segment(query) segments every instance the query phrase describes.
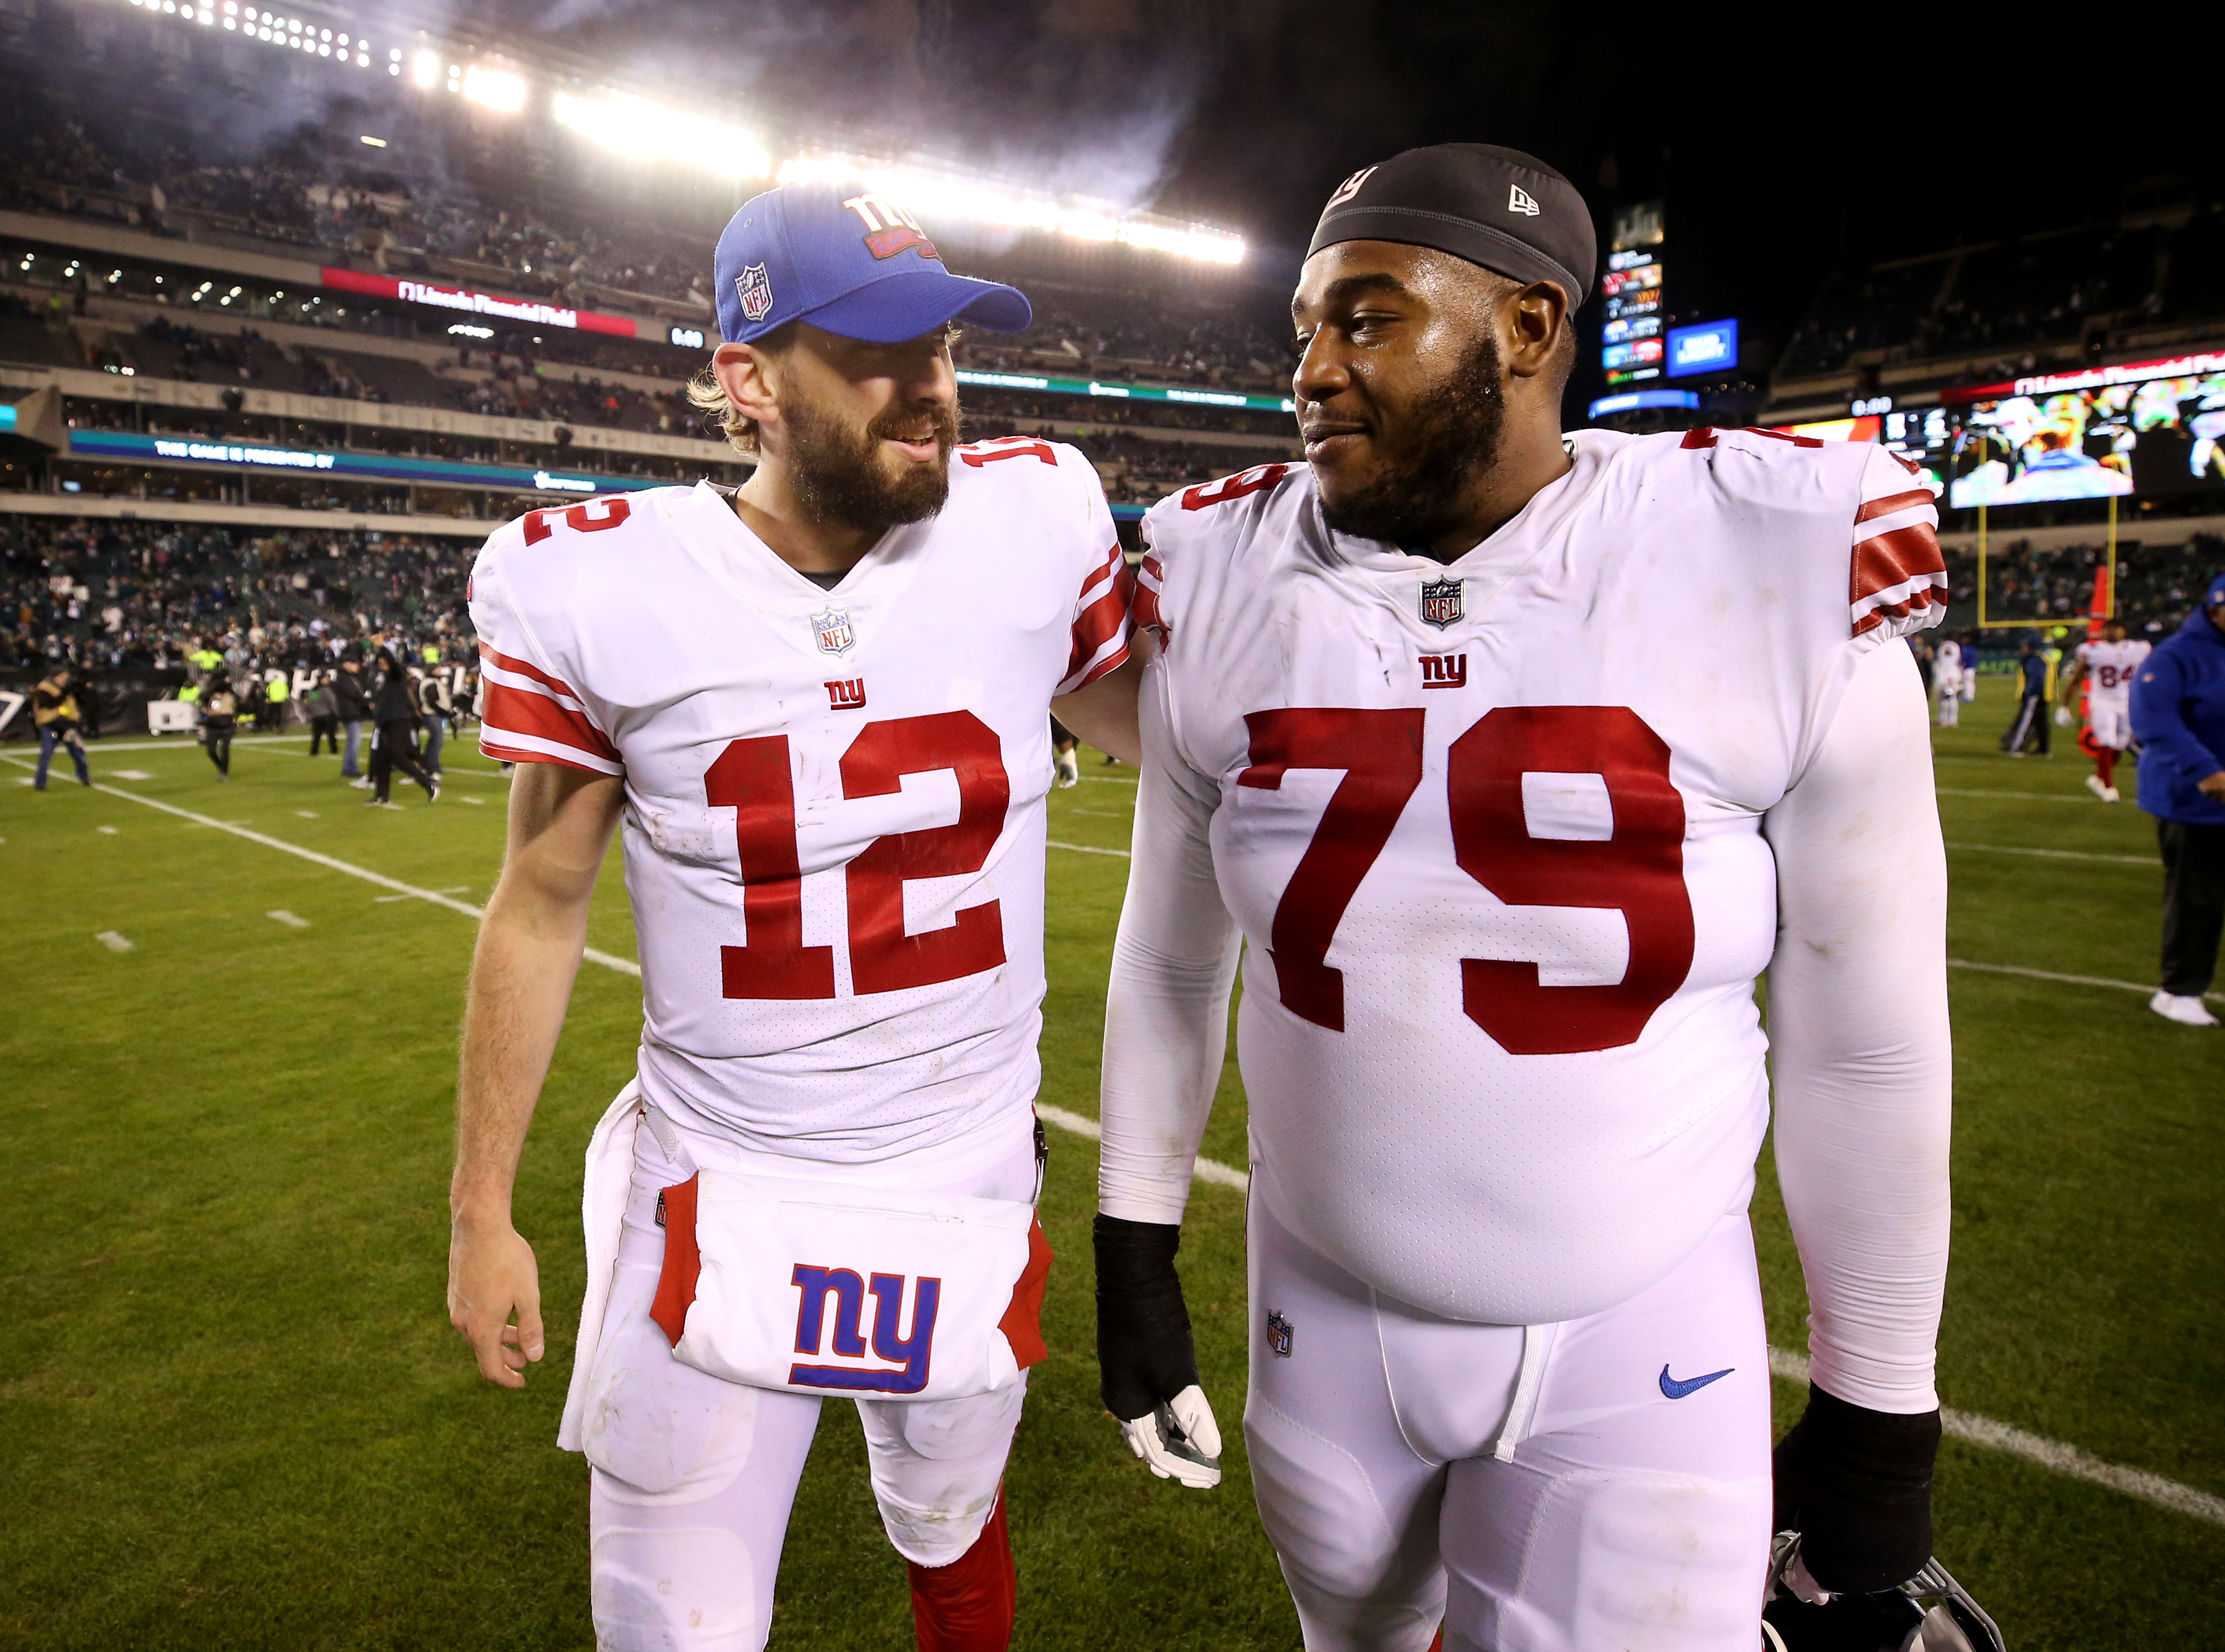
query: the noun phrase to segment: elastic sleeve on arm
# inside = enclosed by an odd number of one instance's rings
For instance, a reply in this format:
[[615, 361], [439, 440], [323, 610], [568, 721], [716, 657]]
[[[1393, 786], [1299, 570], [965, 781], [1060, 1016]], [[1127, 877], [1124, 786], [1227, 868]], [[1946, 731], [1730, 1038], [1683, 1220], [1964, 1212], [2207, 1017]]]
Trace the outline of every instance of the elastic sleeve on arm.
[[1881, 446], [1872, 446], [1861, 476], [1859, 503], [1853, 529], [1849, 579], [1850, 630], [1854, 637], [1871, 636], [1873, 643], [1937, 624], [1945, 615], [1949, 594], [1943, 557], [1936, 535], [1937, 516], [1934, 494], [1910, 468]]
[[469, 606], [479, 643], [481, 664], [480, 746], [484, 754], [504, 763], [553, 763], [607, 775], [624, 773], [621, 753], [605, 731], [596, 725], [583, 699], [561, 674], [514, 601], [494, 541], [491, 541], [473, 568]]
[[1054, 692], [1055, 698], [1076, 692], [1116, 668], [1127, 659], [1131, 585], [1117, 531], [1095, 471], [1085, 464], [1087, 472], [1087, 529], [1090, 560], [1078, 593], [1072, 622], [1072, 645], [1066, 674]]
[[1224, 1063], [1229, 997], [1239, 949], [1239, 933], [1223, 904], [1214, 873], [1208, 830], [1218, 797], [1214, 782], [1189, 769], [1173, 749], [1164, 704], [1164, 668], [1156, 663], [1147, 670], [1139, 704], [1144, 756], [1133, 836], [1130, 879], [1115, 943], [1108, 993], [1101, 1086], [1100, 1210], [1106, 1215], [1141, 1223], [1179, 1223]]
[[1949, 1246], [1951, 1071], [1944, 953], [1946, 880], [1921, 680], [1904, 647], [1881, 647], [1863, 657], [1812, 763], [1764, 824], [1778, 864], [1779, 926], [1766, 1003], [1775, 1092], [1775, 1149], [1780, 1186], [1809, 1287], [1812, 1381], [1835, 1397], [1879, 1411], [1910, 1415], [1935, 1408], [1935, 1356]]

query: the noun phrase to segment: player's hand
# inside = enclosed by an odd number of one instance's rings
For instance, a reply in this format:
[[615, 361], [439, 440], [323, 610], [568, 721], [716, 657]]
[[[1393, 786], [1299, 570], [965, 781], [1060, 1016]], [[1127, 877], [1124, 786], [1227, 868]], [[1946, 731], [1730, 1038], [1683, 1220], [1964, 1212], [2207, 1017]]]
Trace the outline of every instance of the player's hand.
[[545, 1353], [536, 1259], [530, 1245], [507, 1223], [478, 1227], [458, 1220], [452, 1227], [447, 1298], [451, 1322], [472, 1345], [481, 1374], [491, 1382], [514, 1389], [524, 1387], [526, 1365], [540, 1361]]
[[1889, 1590], [1913, 1577], [1931, 1557], [1930, 1477], [1942, 1428], [1937, 1411], [1905, 1415], [1874, 1411], [1838, 1399], [1811, 1384], [1806, 1413], [1777, 1447], [1774, 1458], [1774, 1530], [1801, 1533], [1801, 1556], [1816, 1583], [1834, 1592], [1856, 1594]]
[[2225, 770], [2221, 770], [2207, 776], [2197, 782], [2198, 789], [2206, 795], [2220, 801], [2225, 801]]
[[2054, 712], [2054, 720], [2057, 726], [2065, 728], [2071, 726], [2073, 720], [2072, 713], [2067, 706], [2058, 706]]
[[1155, 1475], [1195, 1489], [1210, 1489], [1220, 1481], [1221, 1436], [1199, 1380], [1191, 1329], [1175, 1263], [1180, 1236], [1179, 1225], [1128, 1221], [1100, 1213], [1094, 1225], [1101, 1398], [1120, 1425], [1129, 1446]]

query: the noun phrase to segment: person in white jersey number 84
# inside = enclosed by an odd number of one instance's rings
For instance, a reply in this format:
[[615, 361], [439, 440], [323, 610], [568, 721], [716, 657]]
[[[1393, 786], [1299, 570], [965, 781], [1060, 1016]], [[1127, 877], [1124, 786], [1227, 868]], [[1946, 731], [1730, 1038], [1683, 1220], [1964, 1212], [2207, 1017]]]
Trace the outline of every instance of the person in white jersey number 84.
[[[1646, 437], [1560, 427], [1561, 401], [1595, 255], [1587, 206], [1558, 173], [1516, 150], [1449, 144], [1408, 152], [1355, 176], [1328, 203], [1293, 300], [1305, 466], [1266, 465], [1162, 502], [1148, 514], [1134, 621], [1156, 642], [1140, 704], [1145, 762], [1107, 1015], [1098, 1248], [1103, 1397], [1155, 1472], [1210, 1484], [1218, 1428], [1199, 1383], [1174, 1258], [1240, 946], [1247, 974], [1238, 1030], [1252, 1140], [1249, 1459], [1258, 1503], [1312, 1649], [1353, 1649], [1750, 1652], [1760, 1643], [1774, 1531], [1800, 1532], [1778, 1570], [1810, 1595], [1892, 1590], [1930, 1560], [1929, 1482], [1939, 1426], [1932, 1368], [1948, 1239], [1949, 1047], [1943, 954], [1944, 876], [1921, 679], [1903, 638], [1944, 612], [1932, 494], [1881, 448], [1708, 428]], [[1772, 1094], [1779, 1174], [1812, 1299], [1810, 1406], [1772, 1464], [1768, 1359], [1746, 1209]], [[1768, 974], [1766, 1035], [1752, 988]]]
[[1050, 1252], [1034, 1218], [1043, 1139], [1036, 1123], [1050, 714], [1114, 754], [1138, 756], [1123, 561], [1096, 473], [1074, 449], [1033, 440], [960, 446], [950, 324], [1017, 331], [1030, 313], [1017, 290], [950, 275], [916, 221], [878, 195], [806, 185], [760, 194], [735, 215], [715, 252], [722, 343], [693, 393], [758, 465], [740, 489], [662, 487], [536, 511], [493, 534], [475, 565], [471, 605], [482, 648], [484, 750], [515, 764], [507, 857], [479, 938], [465, 1014], [450, 1275], [450, 1312], [490, 1381], [517, 1388], [544, 1350], [534, 1256], [509, 1217], [514, 1171], [581, 955], [588, 899], [612, 831], [622, 821], [645, 1012], [637, 1067], [589, 1146], [585, 1200], [588, 1289], [560, 1444], [590, 1459], [592, 1603], [598, 1645], [610, 1650], [763, 1647], [787, 1516], [824, 1396], [858, 1401], [886, 1533], [910, 1565], [920, 1644], [934, 1652], [1002, 1652], [1016, 1600], [1000, 1480], [1030, 1364], [1043, 1356], [1038, 1315]]

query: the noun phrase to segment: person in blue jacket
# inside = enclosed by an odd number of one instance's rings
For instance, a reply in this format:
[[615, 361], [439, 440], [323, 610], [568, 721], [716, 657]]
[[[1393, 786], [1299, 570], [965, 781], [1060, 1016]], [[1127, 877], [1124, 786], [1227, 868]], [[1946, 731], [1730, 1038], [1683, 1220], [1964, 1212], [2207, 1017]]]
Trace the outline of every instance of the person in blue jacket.
[[2165, 874], [2160, 985], [2149, 1007], [2159, 1015], [2193, 1027], [2219, 1024], [2203, 998], [2214, 978], [2225, 916], [2225, 574], [2211, 581], [2199, 611], [2146, 660], [2131, 689], [2132, 731], [2141, 744], [2138, 796], [2139, 807], [2156, 818]]

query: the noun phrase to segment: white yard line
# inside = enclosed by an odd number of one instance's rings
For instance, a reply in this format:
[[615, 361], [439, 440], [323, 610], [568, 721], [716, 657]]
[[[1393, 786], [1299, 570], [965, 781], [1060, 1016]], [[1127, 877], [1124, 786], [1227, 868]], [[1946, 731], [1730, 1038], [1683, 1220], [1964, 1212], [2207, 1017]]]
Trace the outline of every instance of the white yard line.
[[[1941, 1414], [1943, 1431], [1949, 1436], [2015, 1455], [2067, 1476], [2103, 1486], [2212, 1524], [2225, 1525], [2225, 1499], [2146, 1472], [2112, 1465], [2071, 1446], [2050, 1440], [1995, 1420], [1944, 1407]], [[1781, 1379], [1803, 1384], [1810, 1380], [1810, 1360], [1796, 1352], [1772, 1347], [1769, 1355], [1772, 1373]]]
[[[2158, 989], [2150, 984], [2031, 968], [1949, 958], [1947, 961], [1949, 967], [1992, 973], [2004, 974], [2061, 984], [2099, 987], [2152, 995]], [[2213, 991], [2204, 995], [2212, 1001], [2225, 1003], [2225, 993]]]
[[1069, 851], [1128, 858], [1132, 855], [1129, 850], [1077, 845], [1054, 840], [1048, 840], [1047, 847]]
[[1935, 787], [1935, 791], [1941, 795], [1970, 798], [2076, 803], [2095, 806], [2099, 801], [2089, 794], [2038, 794], [1988, 789]]
[[[2067, 1444], [2050, 1440], [1989, 1418], [1949, 1409], [1942, 1413], [1944, 1431], [1966, 1441], [2017, 1455], [2070, 1477], [2089, 1481], [2213, 1524], [2225, 1525], [2225, 1499], [2145, 1472], [2111, 1465]], [[281, 840], [203, 816], [166, 802], [96, 783], [96, 789], [209, 826], [478, 921], [485, 915], [483, 908]], [[2134, 984], [1951, 959], [1949, 966], [2020, 975], [2059, 982], [2150, 991]], [[1045, 1121], [1081, 1136], [1102, 1140], [1098, 1122], [1055, 1106], [1039, 1104], [1036, 1111]], [[1198, 1180], [1248, 1192], [1249, 1174], [1236, 1168], [1201, 1157], [1195, 1165]], [[1808, 1361], [1796, 1353], [1772, 1349], [1772, 1372], [1790, 1381], [1806, 1381]], [[637, 978], [642, 974], [637, 962], [588, 947], [583, 960]], [[112, 930], [94, 937], [117, 952], [132, 950], [131, 943]], [[1126, 856], [1128, 851], [1054, 845], [1087, 852]], [[28, 768], [22, 759], [9, 756], [4, 760]]]
[[2032, 847], [2009, 846], [1949, 841], [1944, 845], [1948, 850], [2019, 855], [2051, 858], [2160, 867], [2161, 860], [2151, 856], [2133, 856]]

